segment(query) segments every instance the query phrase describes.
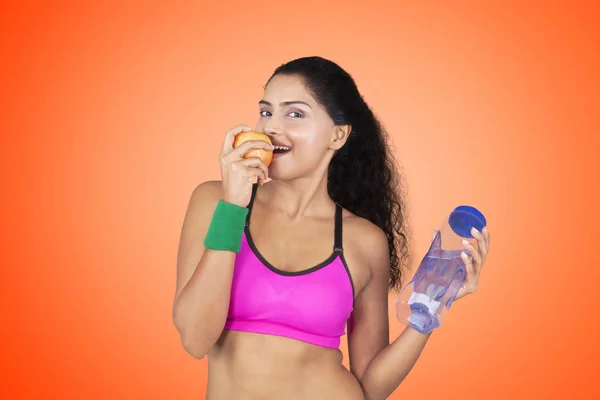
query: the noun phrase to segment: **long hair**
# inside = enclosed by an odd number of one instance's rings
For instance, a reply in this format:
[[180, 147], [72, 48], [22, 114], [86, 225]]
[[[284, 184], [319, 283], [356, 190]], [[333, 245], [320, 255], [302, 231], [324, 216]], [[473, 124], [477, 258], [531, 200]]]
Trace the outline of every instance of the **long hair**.
[[367, 219], [382, 229], [387, 236], [390, 255], [390, 272], [389, 287], [396, 290], [402, 281], [404, 268], [410, 264], [407, 227], [401, 180], [388, 141], [387, 133], [361, 95], [353, 78], [335, 62], [319, 57], [304, 57], [289, 62], [277, 68], [269, 80], [279, 74], [300, 76], [315, 99], [327, 112], [336, 125], [351, 125], [352, 129], [346, 143], [333, 157], [328, 168], [328, 191], [331, 198], [345, 208], [356, 215]]

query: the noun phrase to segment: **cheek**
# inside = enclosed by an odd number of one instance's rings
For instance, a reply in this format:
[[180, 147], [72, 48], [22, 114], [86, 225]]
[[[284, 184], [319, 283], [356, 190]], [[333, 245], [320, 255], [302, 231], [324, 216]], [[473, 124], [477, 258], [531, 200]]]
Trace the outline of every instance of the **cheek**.
[[255, 130], [259, 132], [263, 132], [264, 131], [263, 129], [265, 124], [264, 123], [264, 118], [260, 117], [259, 117], [256, 122], [255, 126]]
[[304, 121], [299, 121], [297, 122], [290, 122], [286, 127], [286, 132], [288, 132], [290, 139], [297, 150], [300, 151], [320, 152], [325, 151], [328, 146], [328, 139], [327, 134], [321, 131], [315, 124], [307, 123]]

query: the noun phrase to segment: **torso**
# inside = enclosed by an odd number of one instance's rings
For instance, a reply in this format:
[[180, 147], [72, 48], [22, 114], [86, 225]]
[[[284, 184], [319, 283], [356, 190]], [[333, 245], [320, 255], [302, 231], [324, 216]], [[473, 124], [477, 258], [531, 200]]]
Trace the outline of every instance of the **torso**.
[[[342, 365], [342, 354], [339, 349], [317, 345], [286, 337], [249, 332], [232, 331], [226, 329], [208, 354], [208, 380], [207, 399], [213, 400], [228, 399], [331, 399], [358, 400], [364, 398], [358, 380]], [[303, 271], [320, 264], [331, 257], [334, 244], [334, 208], [328, 217], [303, 218], [301, 223], [290, 223], [286, 216], [266, 204], [261, 203], [261, 195], [257, 194], [253, 202], [249, 229], [254, 246], [269, 264], [281, 271], [295, 272]], [[370, 279], [370, 271], [360, 244], [361, 219], [344, 210], [342, 214], [343, 220], [343, 257], [353, 284], [351, 295], [355, 298]], [[349, 285], [349, 281], [344, 282], [340, 273], [340, 285]]]
[[220, 339], [208, 354], [208, 377], [207, 400], [234, 399], [244, 400], [263, 399], [296, 399], [363, 400], [363, 395], [360, 386], [355, 378], [342, 364], [342, 355], [339, 350], [324, 348], [288, 338], [244, 332], [224, 331]]

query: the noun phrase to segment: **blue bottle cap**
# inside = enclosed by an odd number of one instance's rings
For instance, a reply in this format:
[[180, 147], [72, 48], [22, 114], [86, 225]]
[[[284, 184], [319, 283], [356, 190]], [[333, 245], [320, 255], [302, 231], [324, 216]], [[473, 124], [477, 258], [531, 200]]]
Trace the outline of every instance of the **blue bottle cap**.
[[462, 205], [455, 208], [450, 215], [448, 223], [454, 232], [461, 237], [466, 238], [473, 238], [470, 231], [474, 226], [480, 233], [486, 225], [486, 220], [484, 216], [480, 211], [473, 207], [465, 205]]

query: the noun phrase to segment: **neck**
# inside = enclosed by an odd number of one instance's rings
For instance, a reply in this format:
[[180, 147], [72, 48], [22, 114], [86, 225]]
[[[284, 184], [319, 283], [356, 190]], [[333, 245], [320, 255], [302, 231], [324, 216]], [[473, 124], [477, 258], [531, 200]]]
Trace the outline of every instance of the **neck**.
[[273, 180], [265, 185], [266, 190], [265, 199], [270, 205], [270, 206], [282, 211], [292, 219], [296, 219], [306, 216], [317, 216], [330, 215], [334, 204], [327, 191], [327, 175], [324, 174], [318, 177], [303, 177], [288, 181]]

